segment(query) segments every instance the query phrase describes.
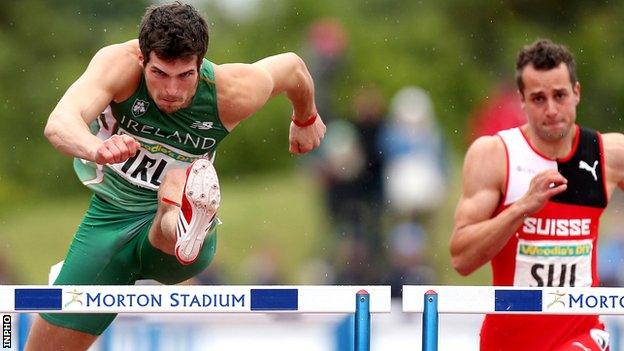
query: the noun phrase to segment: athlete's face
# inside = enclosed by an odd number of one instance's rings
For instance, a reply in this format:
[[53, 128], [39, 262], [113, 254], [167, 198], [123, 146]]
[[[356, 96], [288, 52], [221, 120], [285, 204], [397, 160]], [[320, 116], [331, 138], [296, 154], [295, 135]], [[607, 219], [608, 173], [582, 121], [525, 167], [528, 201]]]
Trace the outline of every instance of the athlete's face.
[[537, 70], [531, 65], [526, 66], [522, 73], [522, 79], [525, 87], [523, 92], [521, 92], [523, 108], [527, 116], [530, 128], [539, 137], [546, 141], [556, 141], [565, 137], [571, 130], [576, 118], [576, 108], [580, 100], [580, 86], [578, 82], [573, 85], [570, 80], [568, 69], [566, 64], [562, 62], [558, 67], [548, 70]]
[[172, 60], [164, 60], [158, 57], [155, 53], [151, 52], [149, 61], [144, 66], [144, 73], [148, 91], [150, 95], [160, 110], [169, 114], [189, 105], [196, 91], [198, 80], [198, 74], [197, 59], [195, 55], [188, 58]]

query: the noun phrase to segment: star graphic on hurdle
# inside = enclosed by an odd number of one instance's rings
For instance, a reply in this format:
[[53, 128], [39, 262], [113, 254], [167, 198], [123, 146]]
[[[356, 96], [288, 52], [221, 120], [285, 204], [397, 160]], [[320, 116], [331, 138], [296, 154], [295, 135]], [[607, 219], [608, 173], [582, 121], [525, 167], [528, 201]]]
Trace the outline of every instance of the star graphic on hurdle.
[[561, 293], [558, 291], [554, 292], [549, 292], [548, 294], [553, 296], [553, 298], [552, 302], [547, 305], [547, 308], [551, 308], [552, 306], [556, 304], [561, 304], [565, 309], [565, 302], [561, 299], [567, 295], [567, 293]]
[[83, 303], [81, 299], [80, 298], [81, 295], [83, 295], [83, 292], [79, 292], [75, 289], [71, 291], [66, 292], [72, 296], [70, 301], [65, 304], [64, 307], [67, 307], [75, 302], [81, 304], [79, 305], [83, 306]]

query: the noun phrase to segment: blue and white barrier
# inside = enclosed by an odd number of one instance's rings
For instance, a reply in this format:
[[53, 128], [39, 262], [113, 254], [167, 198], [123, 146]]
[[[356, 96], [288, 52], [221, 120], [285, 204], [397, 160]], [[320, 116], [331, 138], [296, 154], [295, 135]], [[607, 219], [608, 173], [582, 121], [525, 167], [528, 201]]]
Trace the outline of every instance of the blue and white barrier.
[[624, 288], [580, 288], [558, 287], [538, 288], [524, 287], [494, 286], [403, 286], [403, 312], [424, 312], [423, 295], [430, 289], [438, 294], [438, 304], [437, 308], [439, 313], [484, 314], [565, 314], [584, 315], [588, 314], [611, 315], [624, 315]]
[[0, 312], [11, 313], [20, 312], [87, 313], [262, 313], [270, 312], [299, 313], [354, 313], [356, 309], [355, 298], [358, 291], [365, 290], [370, 294], [370, 313], [390, 312], [390, 286], [384, 286], [180, 286], [162, 286], [140, 285], [138, 286], [0, 286]]
[[558, 314], [581, 315], [624, 315], [624, 288], [608, 288], [546, 287], [542, 288], [528, 287], [488, 286], [410, 286], [405, 285], [403, 289], [402, 303], [404, 312], [412, 312], [423, 313], [423, 325], [422, 336], [423, 350], [430, 351], [437, 350], [438, 325], [437, 320], [439, 313], [450, 314]]
[[[289, 313], [331, 314], [342, 313], [355, 313], [356, 322], [354, 326], [355, 350], [370, 351], [370, 313], [389, 313], [391, 302], [389, 286], [188, 286], [181, 285], [171, 286], [139, 285], [137, 286], [0, 286], [0, 312], [9, 313], [49, 312], [54, 313], [197, 313], [240, 313], [244, 314]], [[19, 325], [19, 345], [22, 350], [29, 325]]]

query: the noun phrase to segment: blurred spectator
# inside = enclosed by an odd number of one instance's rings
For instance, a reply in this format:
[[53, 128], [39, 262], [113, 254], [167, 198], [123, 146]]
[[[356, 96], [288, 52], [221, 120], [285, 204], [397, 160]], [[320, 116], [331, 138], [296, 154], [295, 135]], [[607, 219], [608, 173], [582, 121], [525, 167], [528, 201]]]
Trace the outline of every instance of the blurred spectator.
[[400, 296], [402, 284], [421, 284], [434, 283], [434, 274], [428, 262], [426, 246], [426, 219], [441, 206], [446, 196], [447, 166], [446, 147], [438, 126], [430, 97], [423, 89], [415, 87], [405, 87], [395, 95], [390, 106], [389, 118], [380, 135], [379, 146], [385, 158], [385, 164], [383, 168], [384, 196], [393, 225], [389, 230], [388, 243], [389, 268], [386, 279], [392, 286], [392, 296]]
[[624, 219], [622, 215], [624, 211], [624, 197], [621, 192], [614, 192], [609, 202], [609, 206], [605, 211], [601, 223], [601, 231], [598, 246], [597, 264], [600, 281], [600, 286], [615, 287], [619, 287], [624, 286], [624, 271], [620, 268], [624, 262]]
[[392, 292], [392, 296], [400, 298], [402, 285], [407, 284], [432, 284], [435, 280], [435, 276], [433, 268], [428, 263], [425, 228], [416, 220], [404, 219], [395, 225], [390, 232], [388, 237], [390, 252], [390, 261], [389, 259], [390, 268], [387, 273], [387, 281], [391, 286]]
[[383, 183], [382, 176], [383, 156], [378, 143], [384, 116], [384, 100], [380, 91], [375, 88], [370, 88], [359, 91], [353, 98], [353, 105], [355, 113], [354, 124], [358, 132], [362, 150], [364, 156], [365, 164], [357, 180], [359, 187], [362, 192], [361, 196], [372, 206], [379, 212], [379, 208], [382, 202], [382, 187]]
[[336, 282], [346, 284], [351, 283], [355, 284], [367, 275], [367, 266], [365, 262], [367, 255], [367, 245], [365, 239], [363, 216], [366, 211], [367, 204], [360, 199], [362, 192], [358, 180], [366, 164], [365, 156], [356, 127], [351, 122], [344, 120], [335, 120], [329, 123], [325, 139], [319, 150], [318, 168], [321, 172], [328, 218], [335, 237], [332, 241], [336, 242], [335, 253], [330, 250], [335, 267]]
[[331, 105], [331, 98], [334, 88], [336, 80], [341, 76], [339, 72], [344, 62], [344, 56], [348, 42], [348, 36], [342, 24], [338, 20], [332, 19], [322, 19], [313, 23], [310, 27], [307, 34], [307, 42], [310, 52], [308, 61], [308, 66], [315, 82], [315, 91], [316, 105], [319, 112], [323, 119], [327, 122], [337, 118], [334, 114], [334, 110]]
[[318, 284], [323, 285], [329, 285], [335, 283], [336, 279], [334, 275], [333, 267], [323, 257], [314, 257], [306, 261], [299, 270], [299, 273], [297, 277], [297, 284], [310, 285], [314, 285]]
[[621, 268], [624, 261], [624, 240], [621, 229], [616, 232], [613, 231], [605, 232], [598, 249], [600, 253], [597, 257], [598, 262], [597, 262], [600, 280], [600, 286], [609, 287], [620, 287], [624, 286], [624, 273]]
[[333, 256], [336, 273], [336, 283], [355, 284], [378, 283], [384, 259], [381, 223], [382, 195], [381, 189], [382, 179], [382, 161], [377, 142], [384, 110], [383, 97], [377, 89], [369, 88], [357, 91], [352, 102], [355, 115], [352, 123], [346, 120], [335, 120], [328, 123], [327, 133], [318, 153], [317, 168], [320, 172], [325, 190], [325, 195], [331, 226], [337, 237], [336, 250]]
[[375, 88], [363, 89], [355, 93], [352, 102], [355, 117], [349, 122], [334, 113], [340, 109], [333, 108], [331, 98], [339, 78], [344, 76], [339, 72], [344, 67], [348, 38], [345, 28], [340, 21], [333, 19], [321, 19], [311, 25], [308, 32], [307, 41], [310, 50], [309, 67], [316, 86], [316, 102], [319, 112], [327, 122], [327, 133], [321, 146], [315, 155], [315, 168], [321, 173], [330, 224], [338, 239], [331, 258], [335, 268], [335, 278], [337, 283], [352, 284], [378, 283], [384, 260], [382, 246], [381, 212], [382, 204], [382, 158], [377, 141], [385, 106], [381, 93]]
[[390, 107], [390, 118], [381, 133], [379, 143], [386, 161], [384, 169], [384, 191], [386, 200], [391, 209], [401, 215], [411, 216], [426, 213], [439, 207], [446, 195], [447, 161], [445, 145], [433, 110], [433, 106], [428, 94], [422, 89], [415, 87], [406, 87], [399, 91], [394, 97]]
[[527, 122], [517, 91], [513, 88], [503, 85], [495, 89], [490, 98], [486, 99], [482, 104], [475, 109], [469, 120], [468, 144], [470, 144], [476, 139], [481, 136], [490, 135], [494, 135], [499, 131], [520, 126]]
[[249, 277], [246, 280], [248, 284], [257, 285], [265, 285], [280, 284], [282, 280], [279, 275], [278, 269], [279, 265], [279, 253], [275, 247], [267, 247], [265, 248], [256, 248], [242, 261], [241, 268], [244, 273]]

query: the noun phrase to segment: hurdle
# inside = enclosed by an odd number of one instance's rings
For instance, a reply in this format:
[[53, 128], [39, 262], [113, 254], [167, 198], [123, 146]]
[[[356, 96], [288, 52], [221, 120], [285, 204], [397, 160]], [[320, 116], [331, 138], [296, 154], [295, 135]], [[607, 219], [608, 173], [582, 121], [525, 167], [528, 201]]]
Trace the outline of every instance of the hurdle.
[[[251, 314], [282, 313], [315, 314], [334, 314], [339, 313], [354, 314], [354, 349], [358, 351], [370, 351], [370, 313], [389, 313], [391, 306], [390, 286], [333, 286], [311, 285], [207, 286], [175, 285], [164, 286], [158, 285], [112, 286], [83, 285], [77, 286], [8, 286], [0, 286], [0, 312], [9, 313], [199, 313], [232, 313]], [[18, 337], [22, 350], [25, 337], [22, 335]], [[20, 334], [25, 334], [27, 328], [23, 326]]]
[[624, 292], [623, 288], [561, 287], [547, 287], [543, 288], [529, 287], [495, 286], [426, 286], [404, 285], [402, 298], [403, 312], [423, 313], [422, 342], [422, 351], [438, 351], [438, 314], [549, 314], [590, 315], [624, 315]]

